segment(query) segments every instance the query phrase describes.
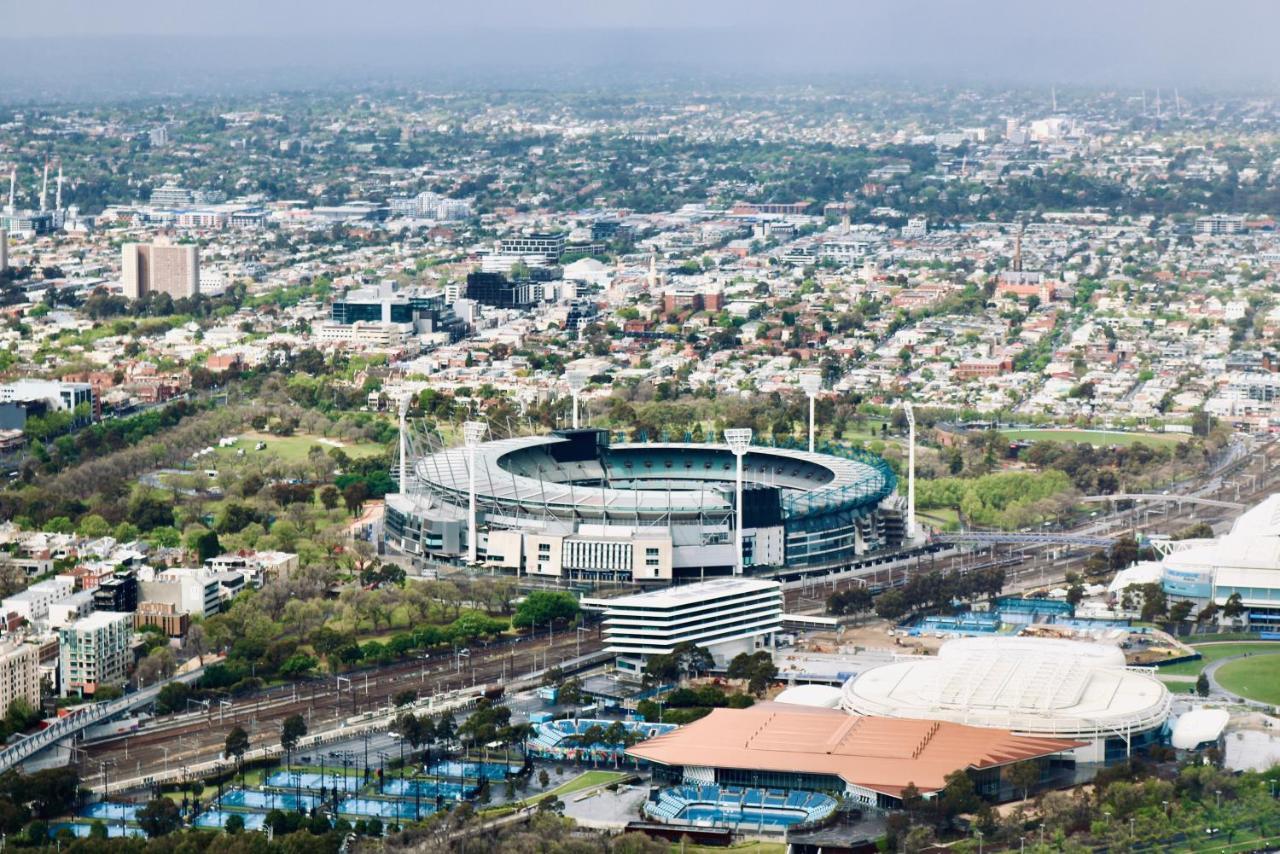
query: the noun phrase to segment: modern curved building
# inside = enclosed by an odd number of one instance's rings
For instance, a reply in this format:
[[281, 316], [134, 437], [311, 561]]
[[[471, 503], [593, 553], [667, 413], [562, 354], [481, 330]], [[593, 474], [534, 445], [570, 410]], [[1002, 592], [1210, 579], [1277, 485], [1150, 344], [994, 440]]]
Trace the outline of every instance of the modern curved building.
[[1163, 558], [1163, 587], [1171, 602], [1186, 598], [1202, 607], [1211, 601], [1223, 606], [1233, 594], [1238, 594], [1245, 609], [1244, 619], [1250, 624], [1275, 627], [1280, 624], [1280, 493], [1269, 497], [1237, 518], [1229, 532], [1217, 538], [1174, 541], [1160, 544], [1170, 550]]
[[[659, 583], [735, 573], [736, 460], [728, 446], [714, 443], [610, 443], [606, 430], [560, 430], [549, 435], [503, 439], [428, 453], [411, 460], [406, 492], [387, 495], [386, 538], [392, 549], [444, 562], [464, 560], [468, 552], [469, 504], [474, 473], [477, 526], [476, 561], [522, 574], [562, 577], [573, 580]], [[883, 458], [857, 450], [838, 455], [752, 445], [743, 457], [743, 567], [800, 569], [843, 565], [872, 550], [902, 543], [906, 508], [895, 494], [896, 477]]]
[[1098, 763], [1116, 761], [1159, 738], [1169, 716], [1172, 701], [1168, 690], [1150, 670], [1126, 667], [1123, 652], [1115, 646], [1057, 639], [1009, 637], [956, 639], [944, 644], [936, 656], [908, 657], [869, 669], [850, 679], [843, 688], [842, 708], [851, 714], [943, 721], [1008, 730], [1021, 735], [1063, 738], [1084, 743], [1071, 752], [1078, 762]]

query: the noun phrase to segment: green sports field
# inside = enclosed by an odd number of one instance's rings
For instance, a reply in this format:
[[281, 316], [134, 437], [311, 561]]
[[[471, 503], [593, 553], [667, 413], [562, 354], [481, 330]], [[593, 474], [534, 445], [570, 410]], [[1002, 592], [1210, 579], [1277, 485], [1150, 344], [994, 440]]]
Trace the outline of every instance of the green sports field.
[[[221, 451], [233, 453], [242, 448], [247, 456], [269, 452], [273, 453], [285, 462], [292, 463], [305, 462], [311, 447], [319, 446], [326, 451], [338, 446], [350, 457], [354, 458], [376, 454], [384, 450], [381, 446], [371, 443], [347, 443], [309, 435], [297, 435], [284, 437], [255, 433], [248, 433], [240, 436], [237, 445]], [[265, 443], [265, 451], [256, 451], [257, 442]]]
[[1280, 652], [1253, 656], [1232, 661], [1222, 665], [1214, 674], [1215, 679], [1223, 689], [1243, 697], [1260, 702], [1280, 706]]
[[1086, 443], [1098, 446], [1107, 446], [1114, 445], [1127, 446], [1140, 443], [1156, 446], [1173, 445], [1186, 441], [1190, 437], [1184, 434], [1154, 433], [1139, 433], [1065, 429], [1015, 429], [999, 431], [1011, 441], [1052, 441], [1068, 443]]
[[1222, 659], [1245, 654], [1263, 654], [1280, 653], [1280, 642], [1253, 642], [1251, 643], [1218, 643], [1192, 646], [1201, 655], [1200, 659], [1168, 665], [1159, 668], [1159, 675], [1184, 676], [1196, 676], [1209, 664]]

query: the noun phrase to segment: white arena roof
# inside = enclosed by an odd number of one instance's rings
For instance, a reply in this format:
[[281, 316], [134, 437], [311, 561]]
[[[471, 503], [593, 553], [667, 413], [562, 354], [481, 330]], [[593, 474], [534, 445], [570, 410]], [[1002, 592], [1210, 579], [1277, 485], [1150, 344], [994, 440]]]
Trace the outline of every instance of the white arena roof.
[[784, 690], [774, 698], [774, 702], [785, 704], [810, 707], [835, 709], [839, 707], [842, 694], [841, 689], [832, 686], [811, 684], [794, 686]]
[[842, 707], [852, 714], [934, 719], [987, 727], [1004, 728], [1020, 733], [1095, 739], [1142, 732], [1162, 725], [1169, 715], [1171, 699], [1167, 688], [1149, 671], [1126, 668], [1122, 651], [1111, 645], [1053, 639], [1012, 637], [962, 638], [946, 643], [935, 657], [910, 657], [870, 669], [849, 680], [843, 688]]
[[1182, 571], [1231, 570], [1244, 571], [1240, 577], [1229, 579], [1219, 576], [1218, 585], [1273, 586], [1276, 582], [1276, 575], [1250, 575], [1249, 571], [1273, 573], [1280, 568], [1280, 493], [1272, 495], [1237, 518], [1228, 533], [1212, 541], [1198, 541], [1168, 555], [1163, 561], [1165, 568]]
[[1180, 715], [1172, 728], [1171, 743], [1174, 748], [1187, 750], [1196, 748], [1202, 743], [1215, 741], [1220, 737], [1230, 718], [1228, 711], [1218, 709], [1196, 709]]

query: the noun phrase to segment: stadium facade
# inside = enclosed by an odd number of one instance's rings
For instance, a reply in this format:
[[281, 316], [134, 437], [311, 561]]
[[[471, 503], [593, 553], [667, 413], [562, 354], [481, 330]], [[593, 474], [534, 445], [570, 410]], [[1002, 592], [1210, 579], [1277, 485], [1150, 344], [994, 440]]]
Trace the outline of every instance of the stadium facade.
[[[385, 538], [392, 549], [437, 563], [467, 560], [472, 476], [476, 505], [476, 563], [522, 575], [560, 578], [576, 582], [629, 582], [655, 585], [735, 573], [736, 459], [727, 445], [710, 442], [611, 443], [607, 430], [558, 430], [549, 435], [509, 438], [412, 455], [401, 493], [387, 495]], [[752, 445], [743, 456], [742, 567], [749, 573], [842, 566], [871, 551], [900, 546], [905, 538], [905, 504], [896, 494], [896, 477], [884, 459], [860, 450], [821, 454], [797, 449]]]

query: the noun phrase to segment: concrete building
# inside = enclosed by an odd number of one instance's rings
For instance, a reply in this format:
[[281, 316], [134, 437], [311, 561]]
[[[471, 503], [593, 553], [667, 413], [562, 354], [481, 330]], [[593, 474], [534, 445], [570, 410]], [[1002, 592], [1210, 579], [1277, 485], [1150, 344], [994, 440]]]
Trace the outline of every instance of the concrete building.
[[121, 279], [124, 297], [139, 299], [153, 292], [167, 293], [174, 298], [191, 297], [200, 293], [199, 270], [199, 247], [193, 244], [176, 245], [127, 243], [122, 246], [122, 266]]
[[133, 614], [123, 613], [98, 612], [59, 630], [59, 676], [61, 696], [93, 696], [100, 685], [121, 685], [127, 677], [134, 618]]
[[48, 618], [51, 604], [71, 595], [74, 589], [74, 580], [68, 576], [59, 576], [32, 585], [26, 589], [0, 600], [0, 612], [6, 615], [15, 614], [31, 623], [42, 622]]
[[21, 700], [32, 710], [40, 709], [41, 697], [38, 648], [34, 645], [22, 643], [8, 643], [0, 646], [0, 715], [6, 714], [14, 701]]
[[681, 644], [692, 643], [708, 651], [717, 664], [723, 665], [740, 653], [754, 651], [759, 644], [770, 642], [773, 635], [781, 630], [783, 603], [782, 586], [776, 581], [744, 578], [719, 578], [656, 591], [608, 599], [582, 599], [582, 607], [604, 610], [603, 630], [608, 643], [608, 650], [616, 655], [618, 669], [625, 674], [640, 675], [650, 657], [670, 653]]

